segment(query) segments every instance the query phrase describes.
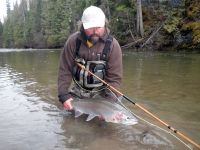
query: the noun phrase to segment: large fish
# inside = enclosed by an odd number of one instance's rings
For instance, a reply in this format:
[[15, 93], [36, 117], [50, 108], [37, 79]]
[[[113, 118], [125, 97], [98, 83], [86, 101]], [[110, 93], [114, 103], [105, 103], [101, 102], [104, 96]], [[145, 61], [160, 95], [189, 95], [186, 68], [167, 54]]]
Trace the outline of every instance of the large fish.
[[74, 99], [72, 102], [73, 107], [75, 115], [75, 117], [78, 117], [82, 115], [83, 114], [87, 114], [88, 116], [86, 120], [87, 121], [89, 121], [96, 117], [102, 118], [107, 122], [118, 123], [128, 125], [133, 125], [138, 123], [138, 120], [128, 111], [122, 106], [119, 104], [118, 103], [109, 101], [110, 100], [100, 99]]

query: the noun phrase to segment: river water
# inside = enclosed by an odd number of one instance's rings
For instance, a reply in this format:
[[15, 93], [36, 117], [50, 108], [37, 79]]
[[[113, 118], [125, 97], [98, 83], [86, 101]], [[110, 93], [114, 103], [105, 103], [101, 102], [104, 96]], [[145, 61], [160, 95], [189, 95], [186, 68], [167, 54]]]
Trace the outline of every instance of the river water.
[[[94, 150], [106, 149], [125, 150], [140, 149], [144, 150], [165, 149], [173, 149], [177, 150], [188, 149], [185, 145], [171, 135], [159, 129], [140, 120], [138, 125], [129, 126], [107, 123], [109, 124], [101, 124], [97, 119], [90, 122], [85, 122], [84, 117], [76, 119], [67, 115], [58, 101], [57, 96], [57, 75], [60, 50], [32, 50], [0, 49], [0, 99], [1, 103], [0, 108], [0, 149], [13, 150], [73, 150]], [[200, 78], [200, 54], [158, 53], [145, 52], [141, 53], [124, 52], [123, 56], [124, 66], [124, 72], [123, 85], [121, 91], [135, 102], [141, 105], [167, 123], [200, 144]], [[125, 105], [136, 114], [145, 119], [167, 130], [164, 126], [147, 115], [131, 103], [124, 101]]]

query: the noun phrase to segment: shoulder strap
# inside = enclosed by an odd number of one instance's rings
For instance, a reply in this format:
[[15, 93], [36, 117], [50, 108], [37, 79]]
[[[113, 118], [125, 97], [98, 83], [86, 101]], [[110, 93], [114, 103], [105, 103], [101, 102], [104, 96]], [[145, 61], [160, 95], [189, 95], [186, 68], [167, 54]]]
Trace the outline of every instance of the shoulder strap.
[[113, 40], [113, 37], [109, 35], [107, 39], [106, 40], [104, 48], [102, 54], [102, 60], [107, 61], [109, 52], [110, 52], [111, 44]]
[[[106, 40], [105, 44], [102, 54], [101, 58], [102, 57], [101, 59], [105, 61], [108, 59], [108, 55], [110, 51], [111, 44], [113, 40], [113, 37], [109, 35], [107, 39]], [[76, 48], [75, 57], [78, 57], [79, 55], [79, 50], [81, 45], [81, 41], [78, 37], [76, 40]]]
[[78, 57], [79, 55], [79, 50], [81, 45], [81, 41], [78, 37], [76, 40], [76, 48], [75, 57]]

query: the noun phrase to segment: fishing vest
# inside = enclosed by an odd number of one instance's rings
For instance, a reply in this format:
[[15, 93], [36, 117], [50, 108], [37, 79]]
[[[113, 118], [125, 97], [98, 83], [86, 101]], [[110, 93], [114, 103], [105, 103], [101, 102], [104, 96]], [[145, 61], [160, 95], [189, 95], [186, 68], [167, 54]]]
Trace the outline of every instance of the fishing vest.
[[[110, 49], [112, 41], [113, 41], [113, 37], [109, 35], [105, 42], [105, 44], [102, 54], [97, 54], [97, 60], [95, 61], [91, 61], [85, 60], [79, 56], [79, 51], [81, 44], [81, 40], [77, 38], [76, 43], [75, 62], [78, 63], [82, 64], [85, 68], [103, 80], [105, 79], [106, 71], [106, 63], [108, 59], [108, 54], [110, 53]], [[95, 88], [99, 88], [104, 87], [104, 84], [93, 76], [83, 69], [76, 65], [75, 65], [73, 69], [73, 78], [74, 82], [83, 88], [87, 90], [91, 90]]]

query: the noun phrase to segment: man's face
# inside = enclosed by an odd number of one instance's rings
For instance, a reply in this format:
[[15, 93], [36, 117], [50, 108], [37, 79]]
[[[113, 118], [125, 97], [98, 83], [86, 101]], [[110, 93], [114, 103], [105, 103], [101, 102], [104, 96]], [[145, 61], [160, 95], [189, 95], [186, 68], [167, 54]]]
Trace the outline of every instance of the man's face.
[[94, 43], [98, 42], [99, 38], [103, 36], [105, 32], [105, 27], [92, 27], [94, 28], [84, 29], [86, 35], [88, 36], [89, 40], [90, 40]]

